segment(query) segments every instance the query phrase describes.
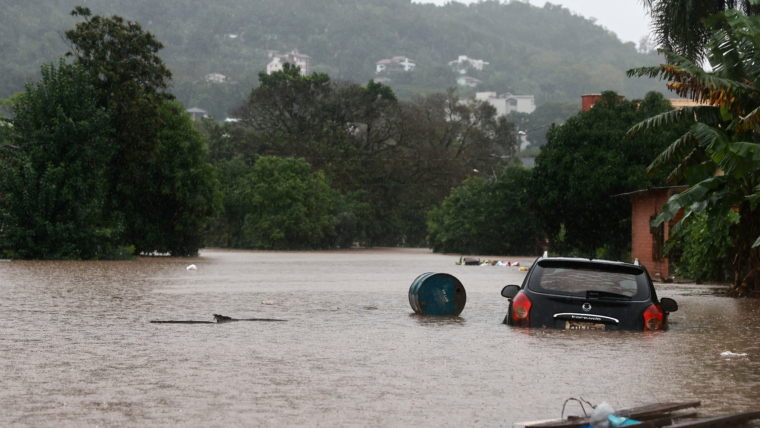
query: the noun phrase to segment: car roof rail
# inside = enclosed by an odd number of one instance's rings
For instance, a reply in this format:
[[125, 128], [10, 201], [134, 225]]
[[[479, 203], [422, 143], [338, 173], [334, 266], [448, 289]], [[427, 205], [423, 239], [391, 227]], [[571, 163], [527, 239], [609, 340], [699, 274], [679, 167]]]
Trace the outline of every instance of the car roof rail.
[[544, 251], [544, 252], [541, 258], [549, 258], [548, 253], [548, 251]]
[[640, 262], [638, 258], [635, 258], [634, 262], [633, 264], [637, 266], [641, 266]]

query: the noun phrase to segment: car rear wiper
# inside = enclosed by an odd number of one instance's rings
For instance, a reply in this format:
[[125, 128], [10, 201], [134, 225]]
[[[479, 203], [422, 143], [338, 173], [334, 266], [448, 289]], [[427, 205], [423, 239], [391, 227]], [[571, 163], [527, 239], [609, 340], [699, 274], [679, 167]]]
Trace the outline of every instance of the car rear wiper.
[[587, 290], [586, 295], [586, 299], [597, 299], [620, 300], [633, 300], [630, 296], [625, 295], [611, 292], [594, 290]]

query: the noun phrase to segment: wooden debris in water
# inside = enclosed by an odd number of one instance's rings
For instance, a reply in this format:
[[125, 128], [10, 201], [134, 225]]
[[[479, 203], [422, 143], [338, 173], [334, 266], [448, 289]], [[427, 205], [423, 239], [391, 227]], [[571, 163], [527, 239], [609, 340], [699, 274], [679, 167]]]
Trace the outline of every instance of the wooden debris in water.
[[[692, 402], [672, 403], [657, 403], [620, 410], [615, 413], [642, 422], [628, 426], [632, 427], [651, 428], [669, 427], [674, 428], [726, 428], [738, 426], [752, 420], [760, 419], [760, 411], [746, 412], [707, 418], [697, 418], [697, 412], [689, 412], [673, 413], [681, 410], [699, 407], [701, 402], [696, 401]], [[518, 423], [514, 424], [514, 428], [577, 428], [590, 424], [590, 417], [571, 417], [566, 420], [539, 421]]]
[[165, 324], [213, 324], [233, 322], [244, 321], [276, 322], [284, 322], [288, 320], [265, 318], [260, 318], [238, 319], [229, 317], [223, 315], [213, 314], [215, 321], [194, 321], [190, 320], [186, 321], [178, 320], [151, 320], [150, 323]]

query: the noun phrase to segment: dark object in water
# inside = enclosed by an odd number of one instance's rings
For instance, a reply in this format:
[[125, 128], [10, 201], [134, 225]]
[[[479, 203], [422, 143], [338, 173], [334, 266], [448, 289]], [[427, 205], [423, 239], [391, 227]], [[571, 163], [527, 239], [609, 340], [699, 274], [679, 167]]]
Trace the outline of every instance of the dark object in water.
[[217, 323], [221, 323], [241, 321], [253, 321], [276, 322], [281, 322], [286, 320], [277, 319], [259, 318], [241, 319], [237, 319], [217, 314], [213, 315]]
[[480, 259], [476, 257], [467, 257], [463, 259], [465, 265], [480, 265]]
[[444, 273], [434, 273], [430, 272], [421, 275], [416, 278], [409, 289], [409, 301], [412, 308], [416, 314], [436, 316], [457, 316], [463, 311], [466, 301], [466, 292], [461, 282], [452, 275]]
[[215, 322], [209, 321], [173, 321], [175, 320], [161, 321], [153, 320], [149, 323], [174, 324], [214, 324], [231, 322], [242, 321], [251, 321], [274, 322], [283, 322], [288, 320], [277, 319], [261, 318], [241, 319], [237, 319], [217, 314], [213, 314]]
[[151, 320], [150, 323], [174, 324], [216, 324], [215, 322], [207, 321], [176, 321], [172, 320], [166, 321]]

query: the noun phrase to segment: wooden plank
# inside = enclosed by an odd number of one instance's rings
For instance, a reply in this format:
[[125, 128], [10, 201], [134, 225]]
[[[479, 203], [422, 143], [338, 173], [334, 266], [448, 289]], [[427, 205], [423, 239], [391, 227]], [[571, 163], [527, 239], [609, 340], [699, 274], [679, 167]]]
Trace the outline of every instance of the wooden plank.
[[674, 422], [680, 419], [693, 418], [697, 417], [697, 412], [692, 412], [690, 413], [686, 413], [674, 414], [644, 421], [638, 424], [633, 424], [628, 426], [640, 428], [659, 428], [673, 425]]
[[671, 403], [658, 403], [627, 409], [620, 410], [616, 412], [618, 415], [625, 416], [635, 419], [642, 419], [664, 414], [667, 413], [690, 408], [695, 408], [701, 406], [701, 401], [695, 401], [693, 402]]
[[[619, 410], [616, 414], [638, 420], [641, 418], [663, 417], [668, 413], [680, 410], [697, 407], [701, 405], [701, 401], [695, 401], [691, 402], [667, 403], [655, 403]], [[590, 418], [581, 418], [570, 421], [564, 420], [557, 420], [546, 422], [531, 424], [522, 424], [527, 428], [577, 428], [589, 424]]]
[[740, 424], [743, 424], [751, 420], [760, 419], [760, 411], [756, 411], [752, 412], [745, 412], [721, 416], [695, 421], [681, 423], [671, 426], [671, 428], [713, 428], [734, 427]]

